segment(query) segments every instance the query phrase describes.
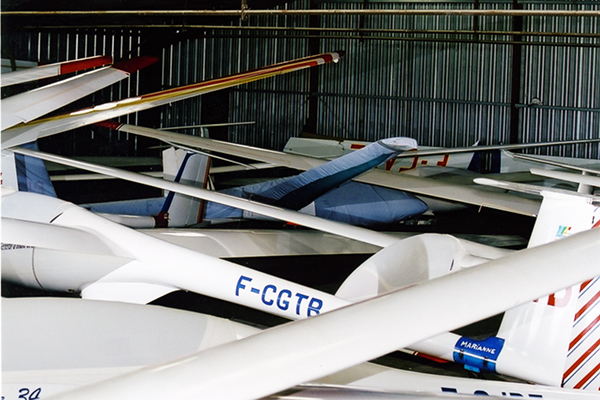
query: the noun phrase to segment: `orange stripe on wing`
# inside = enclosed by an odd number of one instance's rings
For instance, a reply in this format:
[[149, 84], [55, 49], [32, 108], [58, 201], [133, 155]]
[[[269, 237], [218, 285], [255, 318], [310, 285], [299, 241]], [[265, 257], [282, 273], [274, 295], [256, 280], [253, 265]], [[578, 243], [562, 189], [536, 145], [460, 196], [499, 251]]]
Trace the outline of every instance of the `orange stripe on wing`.
[[289, 72], [298, 69], [307, 68], [337, 60], [333, 53], [328, 53], [320, 55], [309, 57], [297, 60], [285, 62], [257, 69], [210, 80], [192, 84], [181, 87], [170, 89], [141, 96], [144, 100], [156, 96], [160, 96], [173, 93], [183, 92], [189, 90], [201, 88], [207, 86], [217, 85], [225, 83], [233, 83], [238, 80], [242, 81], [245, 79], [259, 77], [271, 73], [278, 73]]

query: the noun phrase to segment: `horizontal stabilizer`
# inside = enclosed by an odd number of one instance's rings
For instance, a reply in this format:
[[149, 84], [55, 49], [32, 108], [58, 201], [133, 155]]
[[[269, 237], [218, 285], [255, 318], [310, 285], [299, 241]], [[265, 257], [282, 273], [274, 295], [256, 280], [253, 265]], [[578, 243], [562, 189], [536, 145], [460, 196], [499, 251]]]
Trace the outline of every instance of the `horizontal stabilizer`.
[[487, 145], [452, 148], [444, 148], [428, 150], [420, 150], [413, 153], [400, 155], [399, 158], [406, 157], [416, 156], [420, 157], [447, 154], [455, 154], [476, 152], [498, 150], [517, 150], [522, 149], [546, 147], [562, 145], [583, 144], [600, 142], [600, 139], [578, 139], [578, 140], [550, 142], [516, 144], [496, 145]]
[[[317, 158], [332, 158], [341, 156], [346, 150], [360, 148], [371, 142], [346, 139], [334, 139], [330, 137], [315, 135], [318, 137], [293, 137], [289, 139], [284, 148], [284, 152], [294, 154], [311, 156]], [[398, 158], [426, 157], [441, 155], [452, 155], [487, 151], [502, 150], [515, 150], [566, 145], [593, 143], [600, 142], [600, 139], [577, 139], [579, 140], [512, 144], [486, 145], [477, 145], [462, 147], [446, 148], [440, 147], [423, 149], [399, 155]]]
[[99, 124], [122, 132], [131, 133], [142, 136], [157, 139], [169, 143], [173, 143], [177, 145], [184, 145], [226, 154], [269, 163], [273, 165], [305, 170], [324, 164], [327, 160], [322, 160], [309, 157], [293, 155], [277, 151], [233, 143], [207, 138], [182, 134], [174, 132], [169, 132], [135, 125], [107, 122]]
[[569, 169], [592, 174], [600, 174], [600, 171], [598, 170], [587, 168], [576, 165], [571, 164], [543, 158], [533, 156], [524, 154], [518, 154], [507, 152], [511, 157], [522, 160], [535, 162], [542, 164], [549, 165], [566, 169]]
[[[596, 187], [600, 187], [600, 177], [586, 175], [576, 174], [565, 172], [532, 168], [531, 171], [532, 174], [565, 181], [587, 185]], [[600, 173], [600, 171], [596, 171], [595, 173]]]
[[542, 196], [542, 192], [551, 192], [571, 195], [576, 196], [590, 197], [590, 195], [579, 193], [573, 191], [562, 189], [535, 185], [496, 180], [487, 178], [475, 178], [473, 181], [478, 184], [486, 186], [495, 187], [501, 189], [534, 195], [537, 196]]

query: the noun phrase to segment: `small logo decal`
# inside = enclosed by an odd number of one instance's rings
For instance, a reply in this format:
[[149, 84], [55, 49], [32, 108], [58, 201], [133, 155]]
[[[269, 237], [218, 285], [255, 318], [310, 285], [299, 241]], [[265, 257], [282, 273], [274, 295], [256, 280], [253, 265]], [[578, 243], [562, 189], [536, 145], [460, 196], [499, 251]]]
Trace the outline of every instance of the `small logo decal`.
[[464, 337], [461, 337], [456, 343], [453, 356], [455, 362], [464, 364], [465, 368], [471, 370], [478, 372], [482, 371], [489, 371], [496, 372], [496, 361], [504, 345], [504, 339], [493, 336], [480, 341]]
[[559, 226], [558, 230], [556, 234], [556, 238], [560, 239], [565, 237], [569, 235], [571, 230], [571, 227], [569, 226], [561, 226], [563, 225]]

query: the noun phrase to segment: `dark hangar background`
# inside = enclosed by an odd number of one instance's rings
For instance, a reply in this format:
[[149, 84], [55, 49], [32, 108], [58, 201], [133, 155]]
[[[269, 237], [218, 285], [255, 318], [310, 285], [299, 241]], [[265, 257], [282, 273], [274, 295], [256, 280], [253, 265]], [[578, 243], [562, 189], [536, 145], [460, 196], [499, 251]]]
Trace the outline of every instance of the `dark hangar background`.
[[[392, 136], [411, 136], [422, 145], [463, 146], [475, 144], [516, 143], [593, 137], [600, 132], [600, 53], [599, 17], [545, 16], [392, 15], [384, 13], [395, 10], [465, 9], [498, 10], [599, 10], [597, 1], [479, 0], [414, 1], [350, 0], [246, 1], [249, 10], [287, 10], [286, 14], [237, 16], [143, 13], [152, 10], [199, 12], [242, 9], [243, 1], [58, 1], [48, 2], [6, 0], [2, 2], [2, 57], [36, 61], [46, 63], [101, 54], [114, 56], [116, 60], [142, 55], [154, 55], [161, 60], [129, 80], [74, 104], [72, 108], [160, 90], [322, 52], [346, 50], [346, 57], [339, 63], [253, 83], [122, 118], [126, 122], [157, 128], [226, 122], [255, 121], [253, 125], [212, 128], [209, 133], [216, 138], [280, 150], [288, 138], [306, 132], [333, 137], [372, 140]], [[96, 155], [147, 155], [149, 144], [143, 139], [107, 133], [96, 127], [65, 134], [60, 151], [67, 154]], [[597, 144], [538, 150], [543, 154], [598, 158]], [[296, 10], [340, 10], [335, 15], [319, 16], [297, 15]], [[380, 10], [377, 15], [346, 15], [343, 10]], [[60, 14], [65, 10], [86, 12], [73, 15]], [[197, 134], [199, 130], [187, 129], [187, 133]], [[141, 11], [132, 15], [118, 12]]]
[[[253, 124], [209, 128], [210, 137], [280, 151], [290, 137], [308, 133], [330, 137], [372, 141], [389, 136], [408, 136], [416, 139], [420, 145], [456, 147], [475, 144], [524, 143], [592, 138], [600, 135], [600, 18], [575, 16], [423, 15], [395, 15], [390, 12], [402, 10], [531, 10], [576, 12], [580, 10], [600, 10], [598, 1], [480, 0], [397, 0], [197, 1], [61, 1], [47, 2], [6, 0], [2, 2], [2, 58], [50, 63], [95, 55], [112, 55], [116, 61], [140, 55], [155, 56], [160, 60], [124, 81], [67, 106], [62, 112], [188, 84], [319, 53], [345, 49], [346, 56], [339, 62], [236, 87], [119, 118], [121, 122], [156, 128], [183, 127], [177, 131], [199, 136], [202, 128], [185, 128], [202, 124], [249, 122]], [[70, 156], [160, 158], [160, 142], [91, 125], [40, 141], [43, 150]], [[528, 234], [530, 219], [499, 218], [494, 214], [491, 219], [478, 220], [475, 227], [462, 216], [443, 225], [440, 230]], [[143, 196], [144, 187], [101, 186], [96, 182], [89, 187], [81, 185], [75, 191], [64, 189], [62, 197], [77, 203]], [[542, 148], [531, 153], [599, 159], [597, 144]], [[333, 15], [302, 15], [304, 10], [339, 10]], [[242, 8], [267, 12], [240, 18]], [[482, 171], [491, 169], [492, 157], [483, 158]], [[3, 89], [2, 97], [31, 86]], [[217, 12], [229, 10], [240, 14], [225, 16]], [[348, 10], [366, 13], [359, 15], [344, 14]], [[268, 11], [285, 11], [271, 16]]]

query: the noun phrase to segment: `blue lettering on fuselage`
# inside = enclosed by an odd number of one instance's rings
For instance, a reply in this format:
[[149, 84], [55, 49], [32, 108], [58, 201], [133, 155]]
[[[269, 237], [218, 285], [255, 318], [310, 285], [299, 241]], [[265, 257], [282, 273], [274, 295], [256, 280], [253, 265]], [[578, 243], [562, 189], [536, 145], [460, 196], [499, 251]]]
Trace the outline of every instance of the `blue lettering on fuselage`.
[[[494, 394], [494, 396], [508, 397], [516, 397], [521, 398], [528, 397], [534, 399], [543, 399], [543, 395], [540, 394], [530, 393], [526, 396], [523, 394], [515, 392], [501, 392], [500, 396], [499, 394]], [[460, 392], [457, 388], [449, 387], [441, 387], [441, 391], [444, 393], [452, 393], [464, 395], [467, 394], [471, 394], [468, 392]], [[474, 390], [472, 394], [480, 396], [492, 396], [484, 390]]]
[[284, 289], [279, 292], [279, 293], [277, 301], [277, 306], [282, 310], [287, 310], [289, 306], [289, 301], [285, 299], [283, 299], [284, 295], [288, 299], [292, 297], [292, 293], [290, 290]]
[[252, 287], [248, 284], [253, 280], [250, 277], [241, 275], [237, 283], [235, 291], [235, 295], [239, 297], [241, 292], [247, 291], [259, 295], [262, 303], [267, 306], [272, 307], [276, 307], [283, 311], [287, 311], [294, 302], [296, 315], [301, 315], [303, 307], [306, 307], [306, 316], [308, 317], [319, 314], [323, 306], [323, 300], [299, 292], [295, 293], [288, 289], [278, 289], [276, 285], [268, 284], [263, 287]]

